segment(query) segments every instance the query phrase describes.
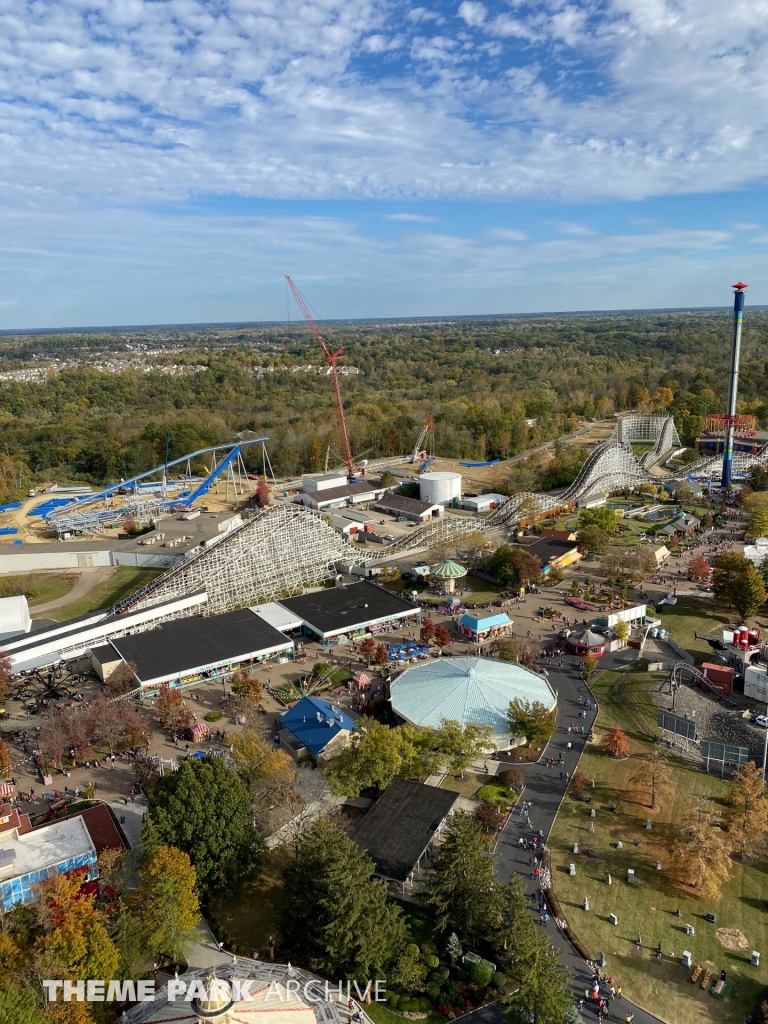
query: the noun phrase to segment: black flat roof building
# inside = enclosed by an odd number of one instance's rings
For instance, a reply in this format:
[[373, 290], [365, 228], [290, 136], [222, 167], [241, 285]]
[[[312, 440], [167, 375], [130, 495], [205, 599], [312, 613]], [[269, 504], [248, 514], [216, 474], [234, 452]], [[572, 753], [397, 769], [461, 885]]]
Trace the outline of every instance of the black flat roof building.
[[367, 813], [358, 822], [351, 835], [360, 848], [368, 852], [376, 865], [376, 874], [386, 879], [405, 883], [420, 861], [458, 799], [457, 793], [412, 781], [395, 778]]
[[196, 616], [169, 622], [156, 629], [112, 640], [112, 645], [124, 660], [135, 664], [137, 681], [143, 686], [158, 686], [163, 682], [181, 681], [223, 667], [249, 661], [292, 649], [292, 641], [247, 608], [219, 616], [205, 617]]
[[420, 607], [403, 598], [367, 581], [362, 581], [348, 586], [334, 588], [281, 600], [279, 603], [301, 618], [308, 629], [323, 639], [348, 633], [362, 631], [365, 627], [393, 620], [420, 616]]

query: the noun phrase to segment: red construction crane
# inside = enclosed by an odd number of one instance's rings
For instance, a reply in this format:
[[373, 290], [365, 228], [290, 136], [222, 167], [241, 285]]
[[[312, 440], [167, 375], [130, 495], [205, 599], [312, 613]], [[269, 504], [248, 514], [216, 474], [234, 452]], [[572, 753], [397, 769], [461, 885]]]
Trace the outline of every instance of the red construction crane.
[[339, 348], [336, 352], [331, 353], [311, 315], [307, 306], [301, 294], [289, 275], [285, 275], [294, 297], [329, 364], [329, 372], [334, 393], [336, 405], [338, 425], [341, 437], [343, 456], [347, 467], [349, 478], [354, 477], [354, 464], [347, 429], [340, 386], [336, 362], [343, 353], [343, 348]]

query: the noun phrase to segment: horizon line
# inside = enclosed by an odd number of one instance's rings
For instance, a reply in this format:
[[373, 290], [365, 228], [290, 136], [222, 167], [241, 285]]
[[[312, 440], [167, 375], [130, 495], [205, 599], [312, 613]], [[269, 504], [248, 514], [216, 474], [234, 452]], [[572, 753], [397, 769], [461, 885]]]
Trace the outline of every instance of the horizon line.
[[[315, 323], [336, 324], [368, 324], [402, 322], [413, 323], [432, 323], [439, 321], [505, 319], [521, 319], [558, 316], [562, 317], [623, 315], [638, 314], [730, 311], [732, 306], [719, 305], [715, 306], [656, 307], [619, 309], [607, 309], [488, 314], [440, 314], [416, 316], [372, 317], [348, 318], [340, 317], [316, 319]], [[130, 330], [138, 331], [180, 329], [243, 328], [252, 327], [305, 325], [305, 320], [290, 320], [226, 321], [137, 324], [67, 327], [13, 328], [0, 328], [0, 336], [112, 332]], [[767, 304], [757, 304], [747, 307], [751, 310], [767, 309]]]

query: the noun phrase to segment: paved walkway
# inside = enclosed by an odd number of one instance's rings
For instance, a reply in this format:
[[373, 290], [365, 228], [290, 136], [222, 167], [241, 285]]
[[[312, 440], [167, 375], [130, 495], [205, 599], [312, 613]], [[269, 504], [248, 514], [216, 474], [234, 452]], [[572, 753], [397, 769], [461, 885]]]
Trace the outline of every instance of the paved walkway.
[[[596, 714], [593, 706], [586, 719], [579, 719], [579, 712], [585, 709], [579, 705], [579, 697], [592, 697], [579, 672], [580, 658], [565, 658], [563, 667], [549, 668], [549, 681], [558, 693], [558, 728], [539, 763], [515, 766], [523, 771], [526, 777], [524, 799], [530, 801], [533, 832], [540, 830], [548, 836], [566, 789], [566, 783], [560, 779], [560, 771], [567, 772], [572, 776], [577, 767]], [[508, 881], [513, 871], [521, 874], [526, 881], [526, 890], [531, 898], [531, 910], [538, 916], [534, 896], [540, 887], [531, 878], [530, 853], [519, 846], [519, 836], [532, 834], [525, 825], [525, 819], [513, 811], [496, 847], [498, 876], [502, 882]], [[592, 973], [550, 917], [546, 930], [553, 944], [563, 951], [562, 963], [569, 968], [574, 977], [572, 988], [575, 998], [583, 997], [586, 988], [591, 988]], [[635, 1024], [658, 1024], [659, 1019], [622, 998], [612, 1001], [608, 1021], [624, 1022], [628, 1013], [635, 1013]], [[633, 659], [636, 651], [624, 651], [606, 659], [603, 668], [616, 667]], [[583, 1014], [586, 1020], [597, 1019], [597, 1004], [585, 1003]], [[617, 983], [621, 985], [620, 966], [611, 964], [609, 959], [604, 973], [610, 976], [614, 972]], [[567, 725], [574, 722], [584, 724], [585, 734], [566, 732]], [[554, 758], [556, 763], [562, 754], [563, 766], [547, 767], [545, 758]], [[480, 1024], [491, 1023], [487, 1015]], [[601, 951], [589, 950], [596, 955]], [[573, 748], [567, 749], [569, 740]]]
[[34, 618], [39, 618], [40, 614], [73, 603], [82, 599], [98, 584], [114, 573], [115, 569], [111, 567], [95, 567], [76, 570], [79, 574], [79, 578], [68, 592], [61, 597], [39, 605], [30, 606], [30, 612]]

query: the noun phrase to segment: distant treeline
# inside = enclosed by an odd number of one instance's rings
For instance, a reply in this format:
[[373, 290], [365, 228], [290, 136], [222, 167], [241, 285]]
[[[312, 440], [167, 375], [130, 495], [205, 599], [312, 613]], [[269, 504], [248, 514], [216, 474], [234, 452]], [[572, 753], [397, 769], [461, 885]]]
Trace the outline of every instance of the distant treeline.
[[[360, 375], [341, 378], [354, 454], [382, 456], [410, 450], [429, 411], [435, 411], [435, 452], [451, 458], [505, 458], [570, 431], [581, 417], [600, 417], [629, 407], [673, 412], [683, 439], [692, 440], [703, 428], [706, 415], [724, 408], [730, 337], [730, 313], [726, 311], [566, 315], [517, 318], [464, 319], [448, 323], [341, 323], [323, 326], [330, 345], [345, 347], [345, 362], [360, 368]], [[181, 377], [131, 371], [106, 375], [85, 364], [42, 383], [8, 383], [0, 387], [1, 454], [25, 464], [33, 478], [60, 476], [100, 483], [146, 470], [164, 458], [166, 427], [171, 426], [171, 457], [250, 429], [270, 436], [269, 452], [277, 475], [322, 470], [327, 447], [339, 451], [331, 389], [326, 375], [290, 372], [292, 367], [323, 362], [319, 350], [302, 323], [252, 327], [170, 328], [79, 334], [10, 335], [0, 338], [0, 372], [47, 355], [70, 359], [123, 351], [140, 343], [152, 349], [174, 348], [159, 361], [207, 365], [209, 371]], [[768, 311], [746, 311], [739, 411], [756, 414], [760, 427], [768, 422]], [[575, 459], [560, 452], [561, 464], [550, 471], [549, 486], [561, 486], [574, 471]], [[521, 467], [512, 479], [498, 482], [513, 488], [540, 483], [532, 467]], [[248, 457], [254, 469], [259, 461], [255, 449]]]

